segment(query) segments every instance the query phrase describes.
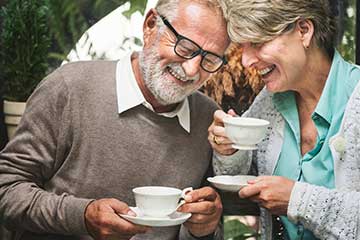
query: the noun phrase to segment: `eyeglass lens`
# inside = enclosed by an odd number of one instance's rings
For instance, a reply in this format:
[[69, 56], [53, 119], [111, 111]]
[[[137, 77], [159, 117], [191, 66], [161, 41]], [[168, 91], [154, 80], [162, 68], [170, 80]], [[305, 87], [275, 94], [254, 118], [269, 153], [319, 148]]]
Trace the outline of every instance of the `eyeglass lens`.
[[200, 65], [205, 71], [210, 72], [210, 73], [215, 72], [224, 64], [225, 60], [217, 55], [213, 53], [202, 50], [196, 43], [189, 39], [177, 33], [177, 32], [171, 24], [163, 17], [161, 17], [164, 23], [175, 35], [177, 39], [177, 41], [174, 48], [175, 53], [179, 56], [186, 59], [190, 59], [193, 58], [198, 55], [201, 54], [202, 58]]

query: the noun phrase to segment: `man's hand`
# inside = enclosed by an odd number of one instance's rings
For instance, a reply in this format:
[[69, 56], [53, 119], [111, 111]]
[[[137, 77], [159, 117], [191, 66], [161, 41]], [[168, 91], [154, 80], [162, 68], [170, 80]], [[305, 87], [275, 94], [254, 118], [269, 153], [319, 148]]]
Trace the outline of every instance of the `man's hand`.
[[287, 211], [291, 193], [295, 182], [284, 177], [276, 176], [261, 176], [254, 179], [255, 180], [248, 181], [249, 185], [243, 188], [239, 192], [239, 196], [242, 198], [248, 198], [253, 201], [258, 203], [261, 206], [269, 210], [272, 214], [277, 215], [287, 215]]
[[148, 232], [149, 228], [142, 226], [136, 225], [127, 221], [119, 216], [118, 214], [126, 214], [136, 216], [136, 214], [129, 208], [127, 204], [122, 202], [115, 199], [101, 199], [91, 202], [87, 207], [85, 213], [85, 222], [89, 233], [93, 238], [97, 240], [114, 239], [121, 240], [125, 240], [129, 239], [136, 234]]
[[214, 233], [220, 220], [222, 212], [222, 205], [220, 197], [216, 191], [210, 187], [203, 187], [203, 188], [192, 191], [185, 196], [186, 203], [178, 209], [178, 211], [192, 213], [191, 218], [186, 222], [184, 224], [190, 232], [193, 235], [197, 237], [205, 236]]

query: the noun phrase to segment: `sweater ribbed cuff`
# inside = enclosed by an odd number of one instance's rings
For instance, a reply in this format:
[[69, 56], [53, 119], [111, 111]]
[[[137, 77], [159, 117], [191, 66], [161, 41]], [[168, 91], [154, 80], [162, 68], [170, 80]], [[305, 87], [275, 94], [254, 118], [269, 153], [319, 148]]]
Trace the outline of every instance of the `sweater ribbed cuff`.
[[224, 238], [223, 225], [220, 223], [219, 223], [215, 231], [215, 232], [205, 236], [199, 237], [197, 237], [190, 233], [190, 231], [183, 225], [181, 225], [181, 227], [179, 235], [179, 240], [223, 240]]
[[205, 236], [197, 237], [193, 235], [189, 232], [189, 233], [194, 239], [199, 240], [214, 240], [215, 238], [215, 233], [211, 233], [211, 234]]
[[306, 211], [306, 209], [310, 193], [306, 191], [308, 191], [309, 184], [300, 182], [296, 182], [292, 190], [288, 207], [287, 215], [290, 221], [294, 223], [298, 223], [300, 221], [300, 217], [303, 216]]
[[68, 213], [66, 219], [67, 228], [72, 235], [87, 235], [88, 233], [85, 222], [85, 210], [89, 203], [93, 201], [93, 199], [72, 198], [68, 204], [67, 205], [66, 213]]

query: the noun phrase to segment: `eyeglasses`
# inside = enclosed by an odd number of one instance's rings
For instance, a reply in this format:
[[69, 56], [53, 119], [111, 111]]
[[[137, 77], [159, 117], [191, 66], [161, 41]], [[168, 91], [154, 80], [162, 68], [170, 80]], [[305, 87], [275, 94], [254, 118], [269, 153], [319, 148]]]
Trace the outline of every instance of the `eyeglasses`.
[[217, 54], [203, 50], [198, 44], [191, 40], [179, 34], [164, 16], [160, 16], [164, 24], [173, 32], [177, 39], [176, 43], [174, 47], [174, 52], [180, 57], [187, 59], [191, 59], [195, 57], [200, 54], [202, 58], [200, 64], [201, 68], [207, 72], [212, 73], [217, 71], [225, 64], [227, 64], [225, 57], [218, 56]]

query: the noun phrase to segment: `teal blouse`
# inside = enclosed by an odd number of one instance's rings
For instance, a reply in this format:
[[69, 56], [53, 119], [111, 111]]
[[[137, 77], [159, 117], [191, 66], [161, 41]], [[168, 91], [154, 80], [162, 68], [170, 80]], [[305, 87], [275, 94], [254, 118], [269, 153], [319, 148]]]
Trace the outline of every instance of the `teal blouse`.
[[[349, 98], [360, 78], [360, 69], [354, 65], [344, 61], [337, 51], [335, 51], [329, 75], [319, 101], [311, 117], [317, 129], [317, 137], [315, 147], [304, 155], [301, 155], [299, 118], [297, 108], [294, 92], [290, 91], [281, 93], [274, 93], [273, 102], [277, 110], [281, 113], [285, 120], [284, 137], [284, 141], [281, 152], [273, 175], [283, 176], [296, 181], [300, 181], [330, 188], [334, 188], [334, 169], [333, 160], [329, 146], [329, 139], [339, 131], [345, 108]], [[292, 240], [299, 239], [311, 240], [316, 239], [310, 231], [304, 229], [302, 225], [290, 222], [287, 217], [283, 216], [281, 218], [288, 234], [288, 238]]]

